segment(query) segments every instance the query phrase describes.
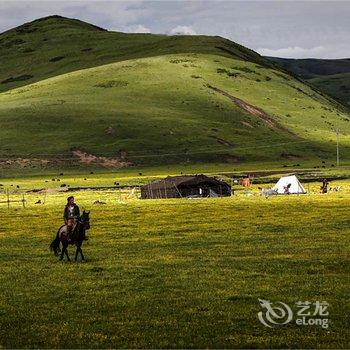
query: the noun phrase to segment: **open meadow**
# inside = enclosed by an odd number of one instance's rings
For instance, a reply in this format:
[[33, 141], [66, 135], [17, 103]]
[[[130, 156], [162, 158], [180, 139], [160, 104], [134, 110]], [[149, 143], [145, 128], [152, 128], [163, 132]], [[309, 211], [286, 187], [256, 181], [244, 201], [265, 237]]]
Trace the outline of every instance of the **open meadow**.
[[[350, 179], [350, 59], [337, 59], [338, 52], [345, 52], [347, 12], [336, 4], [284, 4], [266, 2], [254, 13], [255, 2], [243, 2], [241, 15], [239, 1], [180, 1], [123, 1], [99, 2], [95, 1], [24, 1], [21, 5], [0, 2], [0, 349], [198, 349], [242, 348], [275, 349], [350, 349], [349, 287]], [[76, 246], [69, 245], [70, 260], [58, 257], [60, 239], [65, 249], [70, 240], [81, 246], [85, 257], [75, 261]], [[288, 53], [289, 57], [317, 54], [317, 59], [275, 58]], [[310, 10], [302, 23], [304, 6]], [[319, 12], [320, 27], [313, 26]], [[65, 15], [81, 17], [89, 23]]]
[[[61, 262], [49, 252], [48, 247], [62, 221], [62, 213], [68, 192], [26, 193], [26, 208], [20, 203], [12, 203], [9, 210], [5, 204], [0, 204], [0, 347], [61, 348], [257, 348], [347, 348], [349, 344], [349, 227], [350, 183], [347, 179], [332, 182], [332, 187], [340, 185], [340, 191], [322, 195], [318, 193], [319, 182], [307, 185], [310, 194], [295, 196], [278, 196], [267, 198], [259, 196], [256, 184], [249, 192], [238, 187], [235, 196], [224, 198], [141, 200], [128, 190], [96, 190], [71, 192], [82, 209], [91, 210], [91, 228], [88, 232], [89, 240], [83, 246], [86, 263]], [[258, 299], [283, 302], [293, 307], [297, 301], [328, 301], [329, 327], [313, 326], [300, 326], [292, 323], [270, 329], [259, 322], [257, 314], [261, 309]], [[45, 182], [43, 178], [30, 179], [3, 180], [6, 188], [12, 183], [20, 183], [21, 188], [38, 188]], [[109, 176], [97, 175], [90, 181], [96, 185], [109, 183]], [[76, 249], [69, 247], [71, 259]], [[80, 178], [76, 185], [84, 184], [84, 179]], [[45, 204], [35, 204], [40, 198]], [[107, 204], [92, 204], [97, 200]]]

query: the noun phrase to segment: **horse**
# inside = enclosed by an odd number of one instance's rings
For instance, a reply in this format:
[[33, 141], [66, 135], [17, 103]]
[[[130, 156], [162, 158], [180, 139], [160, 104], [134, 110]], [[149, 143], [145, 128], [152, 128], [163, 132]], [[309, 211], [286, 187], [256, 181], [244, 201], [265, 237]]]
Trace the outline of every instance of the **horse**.
[[[81, 247], [84, 240], [87, 240], [86, 234], [86, 230], [90, 229], [90, 220], [89, 216], [90, 212], [83, 211], [83, 213], [78, 219], [75, 227], [70, 235], [70, 240], [68, 240], [67, 233], [67, 225], [62, 225], [57, 232], [55, 239], [51, 243], [49, 248], [57, 257], [61, 251], [60, 258], [61, 262], [66, 254], [67, 261], [70, 261], [68, 250], [68, 244], [75, 244], [76, 248], [75, 261], [77, 261], [78, 255], [79, 253], [83, 262], [85, 259]], [[60, 248], [60, 243], [62, 243], [62, 251]]]

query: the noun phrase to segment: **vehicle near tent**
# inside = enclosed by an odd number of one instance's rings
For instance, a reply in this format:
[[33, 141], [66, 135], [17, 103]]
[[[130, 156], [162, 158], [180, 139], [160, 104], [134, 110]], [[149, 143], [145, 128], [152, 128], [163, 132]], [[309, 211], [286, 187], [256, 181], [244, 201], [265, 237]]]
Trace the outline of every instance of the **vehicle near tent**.
[[276, 184], [272, 189], [276, 191], [277, 191], [278, 194], [302, 194], [306, 193], [306, 192], [304, 188], [295, 175], [291, 175], [289, 176], [285, 176], [280, 178]]
[[222, 197], [231, 195], [231, 186], [224, 182], [213, 177], [209, 177], [201, 174], [199, 175], [191, 175], [167, 177], [167, 178], [150, 183], [141, 187], [141, 199], [174, 198], [186, 198], [190, 197], [194, 198], [199, 197]]
[[251, 184], [250, 178], [248, 177], [244, 178], [241, 180], [241, 182], [242, 186], [245, 187], [249, 187]]

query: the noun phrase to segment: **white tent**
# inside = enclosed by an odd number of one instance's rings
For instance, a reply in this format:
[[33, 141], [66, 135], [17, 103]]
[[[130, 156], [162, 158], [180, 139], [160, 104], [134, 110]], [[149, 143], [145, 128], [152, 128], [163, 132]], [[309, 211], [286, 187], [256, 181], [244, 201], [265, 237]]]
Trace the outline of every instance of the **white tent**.
[[[298, 179], [295, 175], [293, 175], [289, 176], [281, 177], [273, 188], [273, 189], [277, 191], [278, 194], [288, 194], [286, 193], [293, 194], [301, 194], [306, 193], [305, 189], [304, 188], [301, 184]], [[287, 191], [288, 186], [289, 190]]]

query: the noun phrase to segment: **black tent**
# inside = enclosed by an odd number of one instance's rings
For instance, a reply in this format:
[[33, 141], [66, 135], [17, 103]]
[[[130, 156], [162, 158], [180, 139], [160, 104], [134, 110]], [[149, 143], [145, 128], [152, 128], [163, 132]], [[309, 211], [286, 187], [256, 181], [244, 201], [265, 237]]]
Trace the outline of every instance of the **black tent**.
[[185, 176], [180, 176], [168, 177], [162, 180], [155, 181], [141, 187], [141, 199], [171, 198], [194, 197], [214, 197], [231, 196], [231, 186], [224, 182], [215, 178], [202, 175], [187, 175]]

